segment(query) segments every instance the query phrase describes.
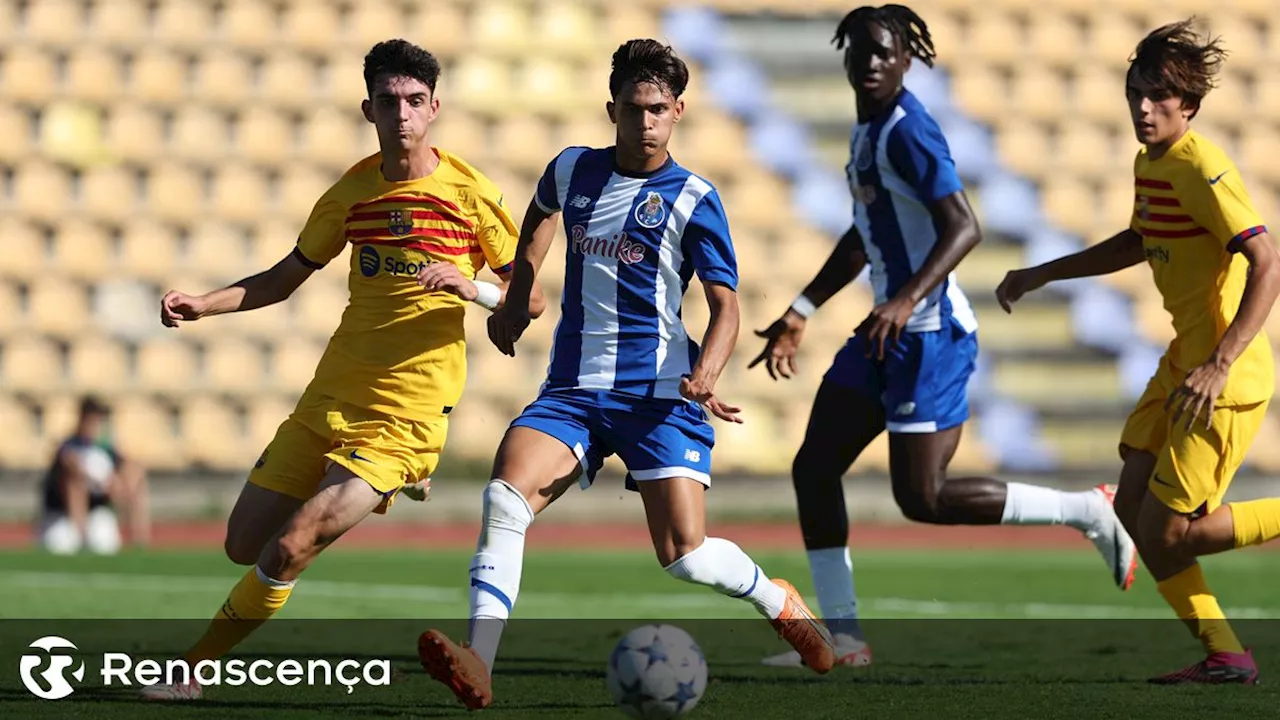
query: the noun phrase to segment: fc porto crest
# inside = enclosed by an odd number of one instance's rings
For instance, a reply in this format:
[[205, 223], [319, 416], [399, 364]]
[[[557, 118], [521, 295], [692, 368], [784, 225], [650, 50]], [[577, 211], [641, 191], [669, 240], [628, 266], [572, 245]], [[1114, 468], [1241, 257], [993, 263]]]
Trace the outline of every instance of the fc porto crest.
[[646, 228], [654, 228], [662, 224], [667, 219], [667, 210], [659, 192], [647, 192], [646, 200], [637, 206], [634, 215], [638, 224]]
[[394, 236], [401, 237], [409, 235], [413, 229], [412, 209], [394, 209], [389, 212], [388, 225], [388, 229]]

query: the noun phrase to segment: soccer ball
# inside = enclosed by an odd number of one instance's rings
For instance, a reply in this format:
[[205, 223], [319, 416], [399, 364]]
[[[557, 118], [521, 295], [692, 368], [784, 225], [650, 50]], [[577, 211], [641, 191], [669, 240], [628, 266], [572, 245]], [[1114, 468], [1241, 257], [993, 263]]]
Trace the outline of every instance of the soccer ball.
[[692, 710], [700, 700], [707, 686], [707, 665], [701, 649], [688, 633], [676, 626], [651, 624], [635, 628], [620, 640], [610, 655], [606, 675], [608, 688], [617, 706], [629, 716], [643, 720], [658, 720], [682, 716]]

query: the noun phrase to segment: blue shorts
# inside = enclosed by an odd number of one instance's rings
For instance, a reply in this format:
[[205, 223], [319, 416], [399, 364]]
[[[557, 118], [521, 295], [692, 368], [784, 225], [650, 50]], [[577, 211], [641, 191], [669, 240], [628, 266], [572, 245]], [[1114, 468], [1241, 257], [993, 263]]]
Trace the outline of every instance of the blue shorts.
[[710, 487], [711, 452], [715, 442], [714, 431], [703, 408], [690, 401], [643, 398], [605, 390], [568, 389], [544, 392], [511, 423], [511, 427], [528, 427], [558, 439], [574, 452], [582, 467], [581, 488], [589, 487], [606, 457], [616, 453], [627, 467], [626, 488], [637, 491], [636, 482], [686, 476]]
[[967, 386], [975, 367], [978, 345], [976, 332], [969, 333], [953, 325], [942, 330], [923, 332], [904, 332], [897, 343], [886, 341], [886, 357], [882, 362], [867, 356], [871, 346], [864, 337], [855, 334], [838, 353], [823, 380], [880, 398], [885, 410], [886, 428], [890, 433], [933, 433], [963, 424], [969, 417]]

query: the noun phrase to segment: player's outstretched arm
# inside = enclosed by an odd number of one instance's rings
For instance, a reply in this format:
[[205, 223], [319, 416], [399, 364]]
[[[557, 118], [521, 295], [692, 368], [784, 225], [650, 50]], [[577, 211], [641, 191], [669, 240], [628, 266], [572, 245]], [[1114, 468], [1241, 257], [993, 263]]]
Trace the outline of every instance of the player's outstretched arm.
[[710, 317], [700, 356], [690, 374], [681, 381], [680, 392], [685, 398], [699, 402], [719, 418], [728, 422], [741, 423], [740, 408], [727, 404], [715, 395], [715, 386], [735, 347], [739, 331], [740, 313], [737, 292], [730, 287], [718, 282], [704, 282], [704, 286]]
[[862, 237], [855, 227], [851, 226], [841, 238], [822, 267], [787, 311], [766, 329], [754, 331], [757, 336], [766, 339], [765, 348], [749, 363], [748, 370], [765, 361], [769, 376], [775, 380], [780, 376], [788, 379], [799, 370], [795, 358], [809, 316], [858, 276], [868, 262]]
[[488, 328], [490, 339], [499, 350], [509, 356], [515, 356], [515, 345], [532, 318], [540, 316], [545, 309], [546, 302], [536, 278], [555, 235], [558, 212], [548, 213], [539, 206], [536, 199], [530, 201], [523, 221], [510, 279], [505, 284], [503, 305], [489, 318]]
[[243, 312], [275, 304], [287, 299], [314, 271], [295, 250], [268, 270], [241, 280], [227, 287], [199, 296], [194, 296], [172, 290], [162, 298], [161, 317], [162, 323], [168, 327], [176, 327], [182, 322], [194, 321], [203, 317], [234, 312]]
[[1177, 406], [1170, 422], [1176, 422], [1185, 411], [1188, 428], [1203, 413], [1206, 427], [1210, 426], [1216, 403], [1225, 388], [1230, 368], [1254, 339], [1265, 323], [1270, 311], [1280, 295], [1280, 255], [1270, 234], [1264, 232], [1237, 242], [1238, 250], [1249, 262], [1250, 268], [1238, 310], [1216, 347], [1204, 364], [1191, 370], [1180, 387], [1169, 396], [1165, 407]]
[[1141, 236], [1133, 229], [1126, 229], [1102, 242], [1084, 250], [1035, 267], [1010, 271], [996, 290], [997, 301], [1008, 314], [1012, 309], [1012, 304], [1018, 301], [1022, 296], [1051, 282], [1110, 274], [1146, 261]]

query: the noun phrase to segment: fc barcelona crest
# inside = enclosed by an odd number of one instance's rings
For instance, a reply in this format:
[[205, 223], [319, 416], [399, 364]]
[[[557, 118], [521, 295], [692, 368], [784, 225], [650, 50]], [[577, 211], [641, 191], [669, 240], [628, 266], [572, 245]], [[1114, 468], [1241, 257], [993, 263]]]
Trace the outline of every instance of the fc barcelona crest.
[[388, 228], [391, 233], [399, 238], [408, 235], [412, 232], [413, 228], [412, 210], [408, 209], [395, 209], [390, 211], [388, 223]]
[[634, 216], [638, 224], [646, 228], [655, 228], [666, 220], [667, 212], [660, 193], [650, 191], [647, 195], [645, 201], [636, 207]]

